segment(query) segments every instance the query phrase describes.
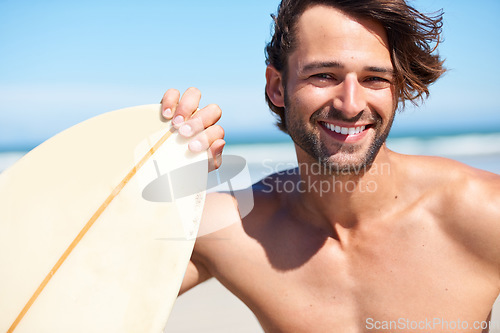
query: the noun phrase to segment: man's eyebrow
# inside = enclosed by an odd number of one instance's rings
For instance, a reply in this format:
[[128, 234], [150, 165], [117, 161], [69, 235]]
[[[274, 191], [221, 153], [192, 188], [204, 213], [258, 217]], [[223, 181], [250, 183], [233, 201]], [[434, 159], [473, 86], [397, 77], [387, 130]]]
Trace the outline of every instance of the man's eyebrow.
[[386, 73], [392, 75], [394, 75], [395, 72], [393, 68], [391, 67], [382, 67], [372, 66], [368, 66], [364, 68], [365, 71], [378, 73], [382, 73], [382, 74]]
[[340, 63], [336, 61], [318, 61], [316, 62], [312, 62], [305, 65], [300, 69], [300, 72], [306, 72], [319, 69], [330, 68], [343, 68], [344, 66]]
[[[342, 63], [335, 61], [315, 61], [317, 62], [312, 62], [305, 65], [300, 69], [300, 72], [303, 73], [315, 70], [329, 68], [344, 68], [344, 65]], [[363, 68], [365, 71], [386, 74], [394, 75], [394, 69], [391, 67], [368, 66], [367, 66]]]

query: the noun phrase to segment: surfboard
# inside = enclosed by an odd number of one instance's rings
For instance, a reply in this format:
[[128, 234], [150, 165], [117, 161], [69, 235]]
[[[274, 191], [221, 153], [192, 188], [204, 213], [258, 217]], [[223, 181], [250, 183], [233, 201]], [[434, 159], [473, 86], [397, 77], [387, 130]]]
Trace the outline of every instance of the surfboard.
[[[179, 136], [169, 122], [162, 119], [159, 105], [146, 105], [109, 112], [78, 124], [41, 144], [0, 175], [0, 332], [33, 333], [162, 332], [180, 287], [193, 247], [204, 203], [207, 172], [206, 153], [195, 154], [188, 152], [186, 140]], [[156, 195], [147, 190], [172, 170], [182, 170], [183, 166], [188, 171], [176, 174], [177, 184], [184, 177], [190, 191], [177, 195], [177, 190], [166, 185], [164, 191], [156, 186]]]

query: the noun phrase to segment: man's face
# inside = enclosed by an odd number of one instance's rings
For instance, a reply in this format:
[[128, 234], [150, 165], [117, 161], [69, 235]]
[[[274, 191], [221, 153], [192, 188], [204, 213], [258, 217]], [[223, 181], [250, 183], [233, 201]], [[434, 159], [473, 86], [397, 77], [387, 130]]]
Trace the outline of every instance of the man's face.
[[380, 24], [370, 20], [356, 20], [331, 7], [315, 6], [306, 10], [299, 20], [297, 28], [297, 47], [289, 57], [288, 64], [287, 80], [284, 85], [284, 97], [286, 125], [289, 133], [296, 144], [299, 157], [312, 158], [328, 165], [334, 170], [349, 171], [354, 172], [372, 163], [388, 134], [394, 117], [396, 106], [393, 71], [385, 30]]

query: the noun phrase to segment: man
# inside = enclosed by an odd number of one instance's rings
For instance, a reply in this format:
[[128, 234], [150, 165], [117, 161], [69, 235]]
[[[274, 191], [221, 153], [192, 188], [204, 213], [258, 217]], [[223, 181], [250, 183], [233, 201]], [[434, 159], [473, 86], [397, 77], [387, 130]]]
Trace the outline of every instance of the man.
[[[182, 286], [181, 293], [212, 277], [216, 278], [252, 310], [266, 332], [414, 332], [481, 332], [500, 289], [500, 177], [443, 158], [400, 155], [384, 146], [399, 102], [415, 100], [428, 93], [427, 87], [443, 73], [442, 64], [429, 42], [438, 39], [441, 17], [430, 18], [417, 12], [400, 0], [347, 1], [333, 0], [283, 0], [276, 18], [275, 34], [267, 49], [268, 57], [266, 96], [271, 108], [279, 117], [279, 126], [290, 135], [295, 144], [299, 168], [270, 176], [254, 186], [254, 209], [247, 217], [240, 219], [233, 197], [221, 193], [208, 196], [202, 224], [230, 225], [198, 240]], [[209, 148], [213, 156], [221, 155], [223, 131], [213, 124], [218, 118], [218, 107], [210, 106], [184, 123], [179, 121], [180, 131], [188, 136], [208, 126], [203, 139], [194, 140], [196, 148]], [[191, 89], [179, 100], [178, 92], [171, 90], [165, 94], [163, 104], [169, 118], [178, 104], [176, 114], [188, 115], [198, 107], [199, 91]]]

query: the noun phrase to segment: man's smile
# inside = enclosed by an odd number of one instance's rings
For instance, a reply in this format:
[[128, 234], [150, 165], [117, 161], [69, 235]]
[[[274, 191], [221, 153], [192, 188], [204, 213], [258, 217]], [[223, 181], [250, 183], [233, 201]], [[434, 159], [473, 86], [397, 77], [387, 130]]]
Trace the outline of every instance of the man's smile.
[[337, 140], [344, 142], [356, 142], [364, 138], [369, 129], [373, 126], [372, 124], [354, 125], [349, 126], [325, 122], [323, 121], [319, 121], [320, 127], [324, 129], [330, 136]]

